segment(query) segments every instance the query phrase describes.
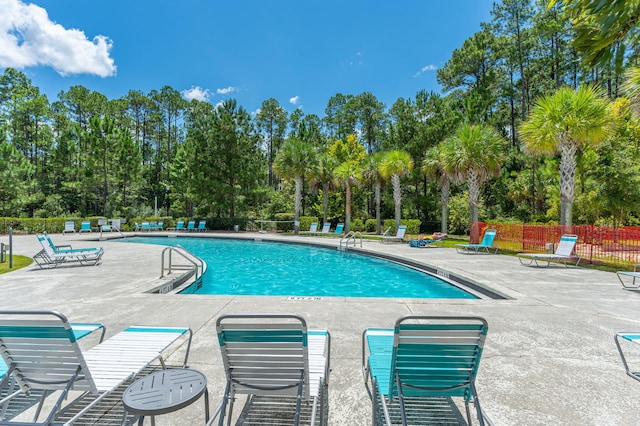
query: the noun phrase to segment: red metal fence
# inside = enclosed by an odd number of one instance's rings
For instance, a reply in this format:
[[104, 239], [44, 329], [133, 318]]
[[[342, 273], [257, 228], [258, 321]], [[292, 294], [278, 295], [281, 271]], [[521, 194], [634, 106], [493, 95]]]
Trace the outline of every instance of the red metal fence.
[[574, 234], [578, 236], [578, 241], [575, 248], [575, 253], [582, 258], [582, 262], [596, 264], [602, 264], [631, 269], [636, 264], [640, 263], [640, 227], [632, 227], [614, 228], [589, 225], [565, 226], [549, 225], [513, 224], [491, 223], [478, 222], [472, 226], [472, 230], [477, 230], [479, 239], [485, 229], [491, 228], [498, 230], [494, 243], [501, 249], [516, 252], [554, 252], [562, 234]]

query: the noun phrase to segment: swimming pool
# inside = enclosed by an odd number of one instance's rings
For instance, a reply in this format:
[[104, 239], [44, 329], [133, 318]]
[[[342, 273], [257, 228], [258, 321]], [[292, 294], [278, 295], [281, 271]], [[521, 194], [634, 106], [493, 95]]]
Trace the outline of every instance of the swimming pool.
[[388, 261], [351, 252], [345, 253], [332, 249], [303, 245], [262, 241], [212, 238], [197, 238], [135, 237], [120, 241], [136, 243], [168, 245], [178, 244], [204, 260], [208, 264], [202, 287], [195, 294], [289, 296], [312, 297], [371, 297], [394, 298], [448, 298], [475, 299], [475, 296], [437, 277]]

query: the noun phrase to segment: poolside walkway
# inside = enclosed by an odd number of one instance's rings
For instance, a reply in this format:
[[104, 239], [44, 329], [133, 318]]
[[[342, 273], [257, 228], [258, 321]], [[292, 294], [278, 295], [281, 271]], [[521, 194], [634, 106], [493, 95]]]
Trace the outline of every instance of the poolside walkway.
[[[293, 300], [283, 297], [243, 297], [148, 294], [160, 274], [161, 246], [125, 244], [109, 241], [89, 241], [97, 235], [52, 235], [54, 243], [71, 243], [75, 247], [105, 246], [102, 264], [96, 267], [63, 267], [52, 270], [41, 270], [34, 266], [0, 276], [2, 292], [1, 309], [55, 309], [65, 314], [73, 322], [103, 322], [107, 327], [107, 337], [132, 324], [157, 325], [188, 325], [195, 331], [189, 365], [206, 374], [213, 408], [220, 400], [225, 382], [215, 331], [215, 320], [222, 313], [292, 312], [304, 315], [310, 327], [330, 329], [332, 337], [330, 392], [330, 425], [365, 425], [370, 423], [370, 408], [361, 373], [361, 333], [365, 327], [391, 327], [397, 317], [407, 314], [480, 315], [488, 320], [490, 328], [478, 379], [478, 390], [484, 409], [496, 425], [639, 425], [637, 397], [640, 384], [625, 375], [613, 339], [615, 331], [640, 331], [640, 292], [623, 291], [614, 273], [559, 266], [536, 268], [521, 266], [516, 258], [502, 255], [464, 255], [445, 248], [411, 248], [406, 244], [384, 244], [372, 241], [364, 241], [365, 249], [401, 256], [467, 277], [507, 297], [503, 300], [360, 299], [326, 298], [319, 300]], [[202, 402], [198, 402], [174, 415], [158, 416], [157, 425], [189, 426], [203, 423]], [[226, 236], [292, 241], [302, 239], [336, 247], [338, 239], [241, 233]], [[14, 253], [33, 257], [40, 245], [33, 235], [14, 237]], [[0, 241], [7, 243], [7, 236], [1, 236]]]

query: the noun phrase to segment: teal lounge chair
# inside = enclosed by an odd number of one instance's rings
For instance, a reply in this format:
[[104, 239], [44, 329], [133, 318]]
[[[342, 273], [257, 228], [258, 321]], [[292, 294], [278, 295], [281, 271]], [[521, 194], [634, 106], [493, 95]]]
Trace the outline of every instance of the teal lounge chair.
[[92, 231], [90, 222], [86, 221], [83, 221], [81, 224], [80, 233], [87, 232], [91, 233]]
[[206, 225], [206, 220], [200, 220], [198, 224], [198, 226], [196, 230], [198, 232], [202, 231], [206, 231], [207, 230]]
[[163, 221], [159, 221], [156, 226], [156, 230], [158, 231], [162, 231], [163, 229]]
[[482, 241], [478, 244], [456, 244], [455, 246], [458, 253], [463, 253], [467, 254], [474, 253], [479, 253], [480, 251], [484, 251], [488, 254], [491, 250], [494, 254], [498, 252], [498, 247], [493, 245], [493, 242], [497, 233], [496, 229], [487, 229], [484, 234]]
[[184, 221], [181, 221], [181, 220], [177, 222], [175, 227], [173, 228], [167, 228], [167, 230], [171, 230], [180, 231], [184, 229]]
[[[0, 421], [5, 421], [10, 420], [39, 402], [40, 404], [39, 411], [42, 407], [46, 395], [45, 391], [33, 392], [28, 396], [20, 396], [21, 391], [18, 385], [10, 378], [4, 387], [0, 387]], [[106, 329], [102, 324], [96, 323], [70, 323], [74, 338], [78, 340], [98, 332], [101, 332], [98, 336], [98, 343], [103, 342]], [[0, 381], [4, 380], [9, 368], [2, 358], [0, 358]]]
[[343, 234], [344, 227], [344, 223], [338, 223], [335, 230], [332, 234], [335, 235], [339, 235]]
[[[554, 254], [542, 253], [521, 253], [517, 254], [521, 264], [526, 265], [531, 265], [535, 263], [536, 266], [540, 266], [539, 260], [540, 261], [547, 264], [542, 266], [548, 267], [551, 262], [563, 262], [566, 268], [568, 261], [575, 261], [575, 267], [579, 264], [581, 258], [574, 253], [575, 246], [578, 238], [577, 235], [564, 234], [561, 238], [556, 250]], [[522, 258], [528, 258], [529, 262], [525, 263]]]
[[[327, 425], [328, 411], [328, 378], [330, 370], [330, 334], [325, 330], [308, 330], [304, 318], [297, 315], [278, 314], [234, 315], [221, 315], [216, 322], [217, 333], [227, 380], [223, 400], [208, 424], [212, 424], [219, 415], [219, 426], [224, 424], [225, 417], [232, 418], [235, 394], [250, 395], [242, 415], [259, 419], [261, 424], [298, 424], [301, 417], [310, 418], [310, 424]], [[264, 401], [276, 402], [270, 412], [264, 408]]]
[[[186, 365], [191, 341], [191, 330], [186, 327], [166, 327], [132, 326], [87, 351], [83, 351], [78, 344], [71, 325], [65, 316], [55, 311], [0, 311], [0, 354], [9, 368], [0, 386], [7, 385], [11, 379], [21, 388], [12, 397], [39, 392], [59, 391], [57, 402], [51, 405], [51, 410], [42, 424], [72, 424], [81, 418], [95, 405], [126, 385], [157, 359], [164, 365], [161, 353], [181, 337], [188, 334], [189, 338], [183, 366]], [[70, 390], [84, 392], [81, 396], [66, 404]], [[35, 423], [40, 413], [36, 412]], [[73, 407], [79, 403], [79, 408]]]
[[193, 220], [191, 221], [189, 221], [187, 225], [186, 231], [195, 231], [195, 221]]
[[469, 403], [473, 402], [480, 425], [484, 425], [485, 419], [476, 390], [475, 382], [488, 328], [487, 322], [479, 317], [414, 316], [406, 316], [398, 319], [393, 329], [365, 329], [362, 338], [362, 363], [365, 385], [371, 399], [374, 425], [389, 425], [407, 424], [407, 419], [424, 420], [433, 416], [439, 417], [437, 424], [459, 424], [460, 413], [451, 398], [460, 397], [464, 399], [468, 425], [472, 424]]
[[151, 231], [151, 226], [150, 222], [142, 222], [141, 226], [141, 230], [144, 231]]
[[389, 242], [402, 242], [407, 229], [406, 225], [400, 225], [397, 231], [395, 236], [381, 236], [381, 241], [382, 243]]
[[619, 332], [614, 335], [614, 340], [625, 369], [627, 375], [631, 377], [636, 380], [640, 381], [640, 372], [635, 368], [632, 370], [627, 359], [623, 350], [623, 342], [632, 343], [636, 344], [640, 344], [640, 332]]
[[[618, 278], [624, 289], [640, 289], [640, 284], [636, 284], [636, 279], [640, 277], [640, 272], [638, 268], [640, 264], [635, 264], [633, 270], [634, 271], [617, 271], [616, 273]], [[625, 277], [625, 279], [622, 278]]]
[[98, 265], [104, 252], [103, 248], [87, 248], [73, 249], [70, 245], [57, 246], [53, 243], [46, 233], [36, 235], [43, 249], [32, 257], [40, 268], [47, 267], [56, 267], [63, 264], [76, 263], [80, 265]]

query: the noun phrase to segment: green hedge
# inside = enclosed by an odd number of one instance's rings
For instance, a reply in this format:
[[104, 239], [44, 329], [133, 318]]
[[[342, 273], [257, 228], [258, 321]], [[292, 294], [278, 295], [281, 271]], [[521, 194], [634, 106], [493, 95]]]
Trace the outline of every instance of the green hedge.
[[[420, 234], [420, 229], [421, 221], [417, 219], [402, 219], [400, 223], [407, 226], [406, 234]], [[395, 219], [386, 219], [383, 221], [382, 232], [388, 228], [392, 228], [389, 231], [389, 235], [396, 235]]]

